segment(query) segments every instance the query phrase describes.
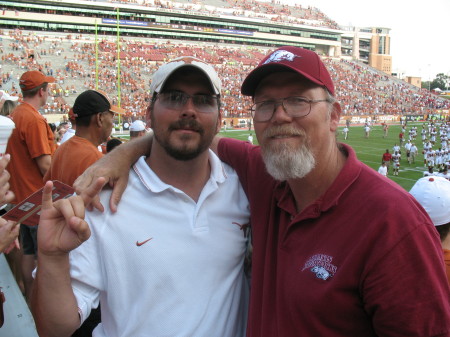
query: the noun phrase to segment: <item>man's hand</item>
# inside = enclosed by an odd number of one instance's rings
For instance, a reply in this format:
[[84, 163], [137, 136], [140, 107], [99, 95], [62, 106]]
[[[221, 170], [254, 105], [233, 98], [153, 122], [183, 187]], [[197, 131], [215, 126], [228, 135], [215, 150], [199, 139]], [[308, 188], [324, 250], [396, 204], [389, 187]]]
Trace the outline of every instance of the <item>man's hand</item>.
[[91, 202], [94, 197], [98, 195], [105, 182], [104, 178], [100, 178], [84, 192], [82, 196], [73, 196], [67, 199], [61, 199], [54, 203], [52, 200], [52, 192], [53, 184], [50, 180], [46, 184], [43, 191], [41, 216], [40, 216], [38, 236], [38, 245], [39, 253], [48, 256], [52, 256], [65, 255], [72, 250], [76, 248], [90, 237], [90, 229], [88, 224], [84, 221], [85, 211], [85, 205]]
[[[120, 157], [109, 155], [103, 157], [86, 169], [83, 174], [76, 179], [73, 186], [77, 194], [83, 195], [88, 188], [100, 177], [104, 178], [105, 184], [107, 183], [113, 190], [110, 200], [110, 207], [112, 212], [116, 212], [118, 203], [119, 203], [121, 196], [127, 185], [130, 166], [133, 163], [126, 162]], [[87, 209], [92, 209], [94, 207], [103, 213], [104, 209], [97, 194], [92, 200], [90, 204], [86, 205]]]
[[14, 198], [15, 197], [13, 192], [9, 190], [10, 186], [9, 182], [10, 176], [10, 175], [5, 169], [8, 164], [10, 160], [10, 156], [11, 155], [7, 154], [3, 156], [2, 156], [0, 160], [0, 205], [2, 205], [11, 202]]
[[0, 253], [3, 252], [8, 253], [15, 247], [17, 238], [19, 233], [20, 226], [18, 226], [16, 222], [10, 221], [0, 218]]
[[[87, 188], [100, 177], [103, 177], [113, 190], [110, 199], [110, 208], [112, 212], [116, 212], [118, 204], [127, 185], [130, 167], [138, 160], [140, 156], [149, 155], [152, 142], [152, 135], [147, 135], [120, 145], [114, 149], [114, 151], [104, 156], [93, 164], [75, 181], [73, 186], [78, 194], [82, 195]], [[103, 212], [104, 208], [97, 196], [92, 201], [92, 206]]]

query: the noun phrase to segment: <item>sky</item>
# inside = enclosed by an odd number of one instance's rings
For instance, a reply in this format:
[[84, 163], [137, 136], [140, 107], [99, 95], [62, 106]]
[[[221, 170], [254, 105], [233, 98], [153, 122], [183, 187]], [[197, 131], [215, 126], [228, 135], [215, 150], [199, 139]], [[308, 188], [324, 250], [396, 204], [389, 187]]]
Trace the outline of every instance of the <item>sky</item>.
[[373, 27], [374, 26], [390, 28], [391, 44], [391, 53], [393, 65], [392, 71], [409, 76], [419, 76], [424, 81], [435, 78], [437, 73], [443, 73], [450, 76], [450, 0], [430, 0], [426, 1], [410, 0], [373, 0], [369, 1], [359, 0], [282, 0], [282, 2], [292, 5], [296, 3], [304, 6], [311, 5], [318, 8], [334, 21], [343, 26]]

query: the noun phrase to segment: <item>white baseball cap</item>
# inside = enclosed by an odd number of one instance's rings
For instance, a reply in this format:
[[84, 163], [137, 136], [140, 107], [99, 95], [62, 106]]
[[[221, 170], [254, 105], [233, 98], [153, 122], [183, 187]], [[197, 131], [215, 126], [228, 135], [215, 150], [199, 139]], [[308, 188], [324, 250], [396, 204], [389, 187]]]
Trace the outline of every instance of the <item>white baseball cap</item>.
[[212, 66], [197, 58], [189, 56], [184, 56], [175, 59], [163, 65], [153, 74], [152, 81], [150, 87], [150, 93], [153, 97], [154, 92], [158, 93], [163, 87], [167, 79], [177, 70], [182, 67], [188, 66], [192, 66], [201, 70], [206, 76], [209, 80], [212, 87], [216, 95], [220, 95], [221, 89], [221, 81], [217, 73]]
[[412, 188], [410, 192], [421, 205], [426, 210], [434, 225], [438, 226], [446, 224], [450, 222], [450, 181], [442, 177], [434, 176], [432, 177], [424, 177], [418, 180]]
[[136, 120], [130, 125], [129, 130], [130, 131], [144, 131], [145, 129], [145, 124], [140, 120]]
[[12, 96], [10, 95], [6, 92], [2, 90], [0, 90], [0, 100], [5, 100], [5, 101], [9, 100], [12, 101], [16, 101], [20, 98], [17, 96]]

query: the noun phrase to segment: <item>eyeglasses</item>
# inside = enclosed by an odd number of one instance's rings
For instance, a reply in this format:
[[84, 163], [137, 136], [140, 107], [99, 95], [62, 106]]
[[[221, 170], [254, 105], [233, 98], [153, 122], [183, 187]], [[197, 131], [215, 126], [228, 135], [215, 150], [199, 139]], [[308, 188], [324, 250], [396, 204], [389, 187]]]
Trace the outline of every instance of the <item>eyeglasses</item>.
[[161, 104], [166, 108], [174, 110], [181, 110], [186, 103], [191, 97], [195, 108], [198, 112], [205, 113], [210, 113], [218, 111], [219, 107], [219, 96], [215, 95], [198, 94], [194, 95], [189, 95], [183, 92], [179, 91], [167, 91], [169, 92], [158, 93], [156, 98], [160, 100]]
[[311, 109], [311, 104], [321, 102], [331, 102], [326, 99], [315, 100], [311, 100], [300, 97], [294, 96], [276, 100], [270, 100], [258, 102], [252, 105], [250, 109], [254, 122], [266, 122], [270, 120], [278, 106], [281, 105], [288, 116], [296, 118], [301, 117], [305, 117], [310, 113]]

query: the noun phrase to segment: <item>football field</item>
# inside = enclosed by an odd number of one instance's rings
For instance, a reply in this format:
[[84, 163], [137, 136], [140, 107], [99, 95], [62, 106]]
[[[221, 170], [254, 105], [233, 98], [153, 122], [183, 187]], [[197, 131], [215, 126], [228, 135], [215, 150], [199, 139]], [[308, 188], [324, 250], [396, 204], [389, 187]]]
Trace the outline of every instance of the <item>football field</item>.
[[[398, 136], [401, 130], [400, 124], [390, 125], [388, 136], [383, 138], [382, 126], [378, 124], [372, 127], [369, 138], [365, 138], [364, 128], [362, 125], [354, 126], [350, 126], [349, 137], [345, 141], [342, 132], [343, 127], [340, 127], [337, 135], [338, 141], [346, 143], [353, 147], [356, 152], [358, 159], [377, 171], [381, 163], [382, 154], [388, 149], [392, 154], [395, 143], [399, 143]], [[415, 164], [409, 165], [406, 158], [406, 152], [404, 148], [401, 149], [402, 154], [400, 170], [398, 176], [388, 175], [388, 177], [408, 191], [409, 191], [416, 181], [423, 176], [423, 173], [426, 169], [423, 162], [423, 156], [421, 152], [423, 148], [420, 136], [421, 123], [409, 123], [405, 137], [408, 140], [408, 131], [411, 126], [418, 126], [418, 135], [415, 143], [419, 150], [419, 154], [416, 158]], [[246, 130], [222, 130], [220, 134], [222, 136], [230, 137], [246, 141], [250, 131]], [[254, 143], [258, 143], [253, 131]], [[392, 173], [392, 166], [389, 171]]]

